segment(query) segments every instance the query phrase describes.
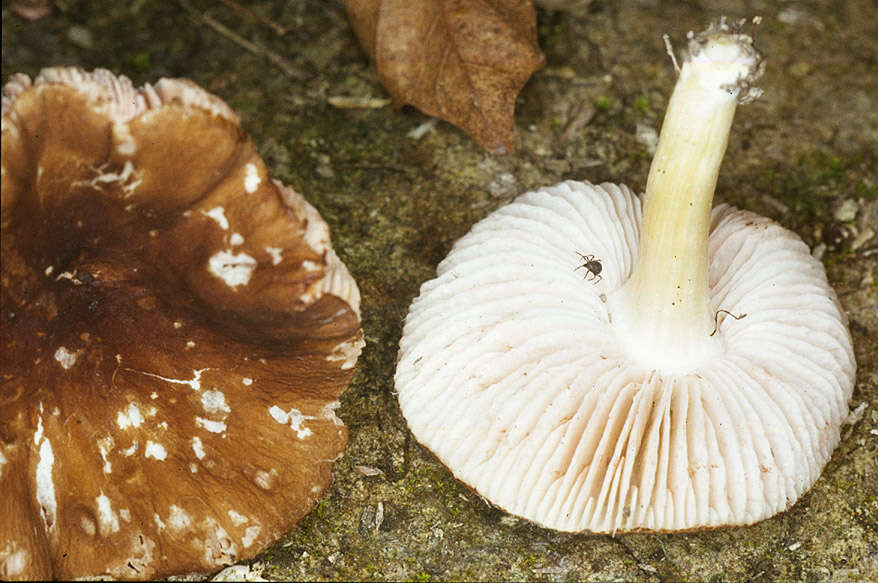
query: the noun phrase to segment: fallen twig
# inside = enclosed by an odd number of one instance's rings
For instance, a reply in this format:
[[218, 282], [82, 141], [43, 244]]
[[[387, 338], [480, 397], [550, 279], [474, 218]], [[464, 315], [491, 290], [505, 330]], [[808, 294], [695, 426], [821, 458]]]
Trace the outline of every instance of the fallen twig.
[[177, 0], [178, 4], [189, 13], [192, 18], [210, 27], [217, 33], [252, 53], [263, 57], [283, 71], [287, 76], [301, 81], [307, 77], [303, 72], [295, 68], [287, 59], [263, 46], [248, 40], [233, 31], [210, 16], [199, 11], [187, 0]]
[[261, 24], [270, 28], [277, 34], [282, 37], [289, 30], [261, 14], [232, 0], [218, 0], [230, 8], [255, 20]]

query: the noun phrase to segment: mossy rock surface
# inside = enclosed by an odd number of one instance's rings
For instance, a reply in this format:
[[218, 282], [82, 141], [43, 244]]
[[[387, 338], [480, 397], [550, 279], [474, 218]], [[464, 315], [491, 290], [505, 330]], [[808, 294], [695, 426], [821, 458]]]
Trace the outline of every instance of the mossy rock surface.
[[[676, 40], [725, 13], [733, 19], [752, 15], [727, 2], [663, 3], [652, 1], [592, 2], [586, 14], [539, 11], [539, 34], [548, 64], [527, 83], [517, 102], [518, 149], [505, 156], [488, 155], [462, 132], [441, 121], [417, 140], [406, 135], [430, 119], [414, 110], [386, 107], [336, 108], [330, 97], [386, 98], [337, 1], [257, 1], [246, 6], [286, 29], [284, 35], [215, 1], [94, 3], [57, 0], [49, 16], [27, 22], [2, 3], [2, 75], [35, 74], [44, 66], [106, 67], [141, 84], [166, 76], [188, 77], [227, 101], [238, 113], [275, 177], [301, 191], [331, 225], [334, 247], [360, 283], [366, 347], [339, 413], [350, 429], [351, 444], [324, 499], [295, 530], [252, 562], [265, 578], [312, 580], [793, 581], [878, 581], [878, 158], [878, 75], [878, 23], [870, 0], [751, 4], [764, 17], [756, 39], [769, 58], [761, 100], [739, 109], [715, 198], [767, 215], [794, 231], [819, 252], [849, 317], [859, 368], [851, 407], [860, 411], [842, 430], [842, 442], [813, 488], [789, 511], [750, 527], [691, 534], [573, 535], [546, 530], [497, 511], [459, 482], [411, 438], [396, 403], [392, 381], [398, 340], [408, 305], [456, 240], [481, 218], [524, 191], [568, 178], [623, 182], [641, 191], [649, 168], [649, 130], [657, 131], [675, 78], [660, 35], [667, 32]], [[242, 48], [210, 22], [283, 58], [282, 64]]]

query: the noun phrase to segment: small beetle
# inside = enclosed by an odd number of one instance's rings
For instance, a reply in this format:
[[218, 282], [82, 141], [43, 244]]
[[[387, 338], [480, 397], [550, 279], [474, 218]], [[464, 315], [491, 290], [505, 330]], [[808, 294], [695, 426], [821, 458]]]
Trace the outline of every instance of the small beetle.
[[584, 255], [577, 252], [583, 262], [582, 264], [578, 266], [575, 270], [582, 268], [586, 270], [585, 280], [588, 280], [590, 275], [595, 284], [602, 279], [601, 273], [602, 269], [602, 265], [600, 260], [595, 258], [593, 254]]

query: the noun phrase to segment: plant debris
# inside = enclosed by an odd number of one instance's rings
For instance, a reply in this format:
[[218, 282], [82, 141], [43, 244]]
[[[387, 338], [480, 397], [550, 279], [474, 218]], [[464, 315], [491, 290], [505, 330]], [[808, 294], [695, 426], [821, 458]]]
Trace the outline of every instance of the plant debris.
[[397, 105], [413, 105], [425, 113], [445, 120], [464, 130], [485, 149], [497, 153], [511, 152], [515, 145], [514, 114], [515, 98], [531, 74], [545, 63], [537, 42], [535, 9], [530, 1], [502, 0], [490, 3], [480, 0], [459, 0], [451, 2], [432, 0], [412, 3], [398, 0], [346, 0], [348, 15], [360, 42], [375, 63], [380, 79]]

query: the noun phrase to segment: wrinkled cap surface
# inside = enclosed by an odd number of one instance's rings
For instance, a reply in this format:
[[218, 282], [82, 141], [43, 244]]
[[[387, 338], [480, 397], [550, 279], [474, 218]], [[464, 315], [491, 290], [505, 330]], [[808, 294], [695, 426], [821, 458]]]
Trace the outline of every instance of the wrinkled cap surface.
[[[711, 306], [744, 316], [737, 320], [720, 311], [717, 331], [723, 343], [723, 356], [685, 374], [665, 374], [628, 360], [613, 327], [610, 307], [614, 292], [628, 279], [638, 253], [641, 200], [624, 187], [567, 182], [523, 195], [483, 220], [458, 242], [412, 304], [404, 328], [395, 380], [403, 413], [415, 437], [458, 477], [498, 507], [548, 527], [566, 531], [690, 530], [752, 523], [788, 508], [815, 481], [837, 443], [854, 382], [855, 366], [846, 320], [820, 264], [796, 235], [761, 216], [722, 205], [713, 210], [708, 252]], [[601, 278], [584, 278], [580, 254], [591, 254], [602, 263]]]
[[2, 388], [0, 392], [0, 574], [4, 578], [89, 577], [152, 578], [178, 572], [211, 571], [259, 552], [288, 530], [312, 508], [331, 480], [331, 466], [345, 448], [348, 433], [334, 411], [350, 379], [362, 345], [357, 285], [331, 248], [327, 224], [299, 194], [272, 179], [234, 115], [223, 102], [186, 80], [166, 80], [139, 89], [108, 71], [46, 68], [34, 81], [18, 74], [4, 87], [2, 129]]

